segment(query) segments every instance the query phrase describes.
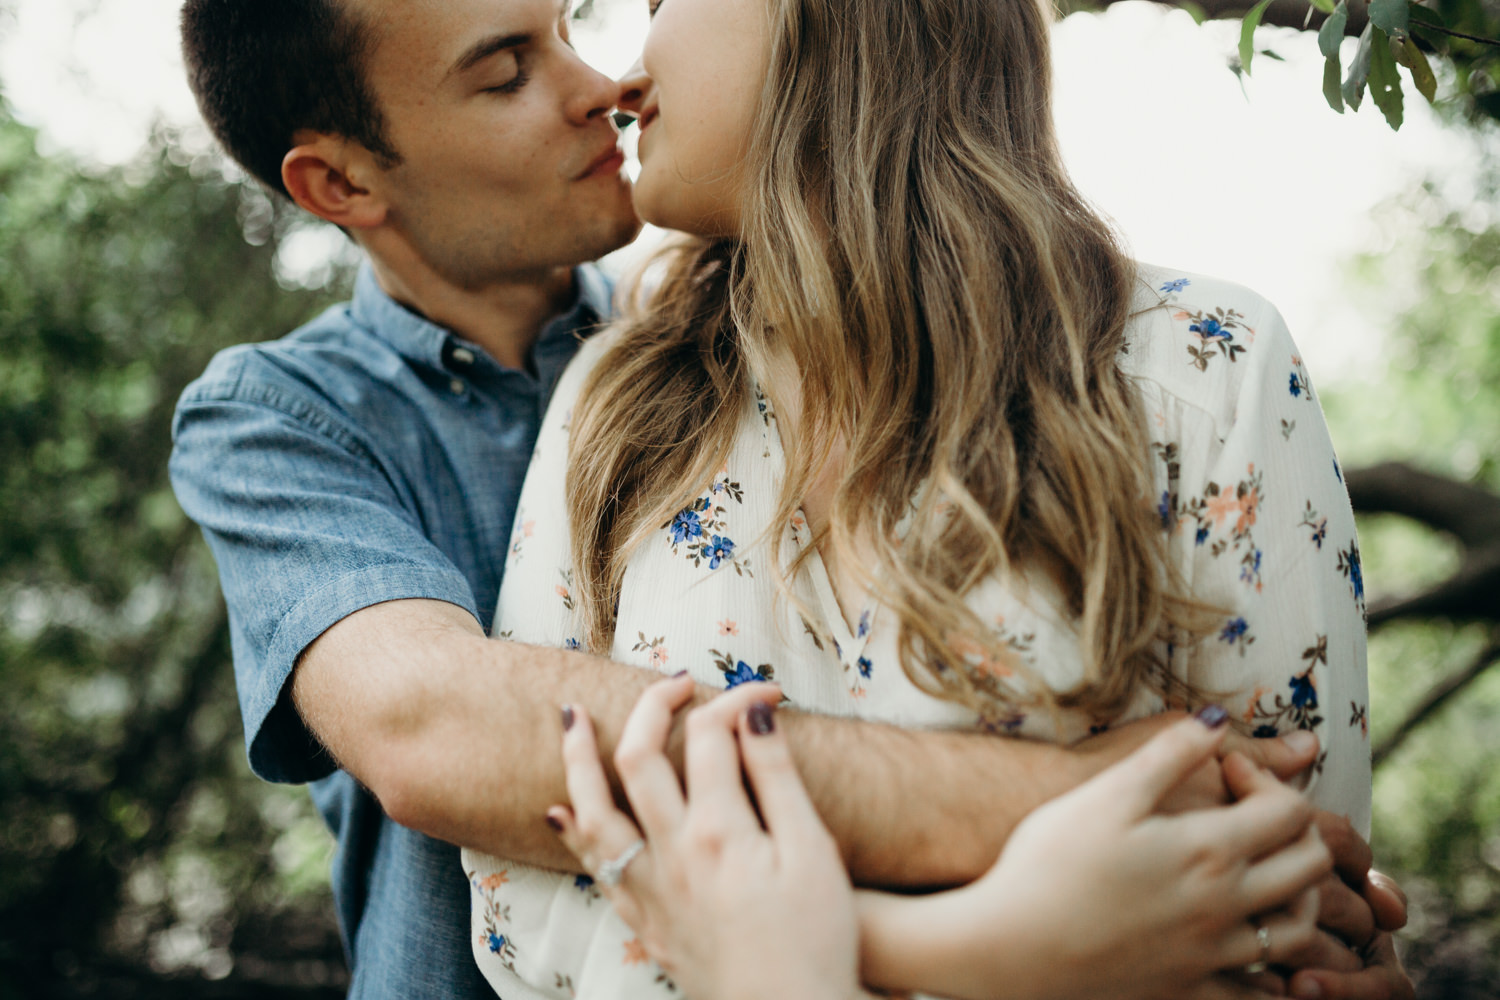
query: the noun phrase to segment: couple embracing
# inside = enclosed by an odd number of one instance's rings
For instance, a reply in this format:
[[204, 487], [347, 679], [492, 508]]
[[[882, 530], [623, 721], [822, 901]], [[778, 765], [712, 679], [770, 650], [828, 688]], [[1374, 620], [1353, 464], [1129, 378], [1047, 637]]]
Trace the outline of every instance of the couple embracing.
[[[1387, 932], [1405, 918], [1398, 890], [1368, 870], [1369, 773], [1362, 586], [1353, 518], [1308, 378], [1276, 309], [1240, 286], [1136, 264], [1067, 180], [1051, 129], [1047, 12], [1033, 0], [650, 0], [653, 24], [640, 67], [614, 82], [579, 61], [558, 0], [188, 0], [184, 49], [201, 109], [228, 152], [258, 179], [351, 235], [367, 256], [351, 300], [280, 340], [224, 351], [183, 395], [174, 425], [173, 484], [219, 559], [251, 767], [266, 779], [307, 783], [338, 841], [333, 884], [357, 997], [826, 997], [880, 990], [974, 997], [1406, 996]], [[639, 218], [682, 233], [629, 288], [615, 290], [588, 262], [633, 239]], [[633, 193], [618, 149], [617, 109], [638, 119], [641, 171]]]

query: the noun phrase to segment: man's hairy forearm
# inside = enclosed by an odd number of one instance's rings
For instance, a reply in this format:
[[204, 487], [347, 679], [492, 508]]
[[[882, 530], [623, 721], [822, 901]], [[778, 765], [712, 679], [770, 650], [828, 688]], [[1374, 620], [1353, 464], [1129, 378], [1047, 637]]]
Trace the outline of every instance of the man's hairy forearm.
[[[560, 704], [581, 705], [594, 721], [606, 763], [637, 696], [660, 674], [577, 653], [488, 640], [466, 611], [437, 601], [395, 601], [358, 612], [332, 628], [306, 651], [294, 676], [293, 697], [302, 716], [345, 769], [370, 788], [395, 821], [452, 843], [560, 869], [576, 869], [576, 863], [544, 823], [546, 807], [567, 800], [561, 756]], [[994, 860], [1011, 828], [1030, 810], [1083, 778], [1075, 756], [1057, 747], [975, 734], [903, 730], [878, 724], [785, 712], [784, 722], [809, 792], [838, 841], [856, 881], [866, 885], [923, 887], [961, 883], [978, 875]]]

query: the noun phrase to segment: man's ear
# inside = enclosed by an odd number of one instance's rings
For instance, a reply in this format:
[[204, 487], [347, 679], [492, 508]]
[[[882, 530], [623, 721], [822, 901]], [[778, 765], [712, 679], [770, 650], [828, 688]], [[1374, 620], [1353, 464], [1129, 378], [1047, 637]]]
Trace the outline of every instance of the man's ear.
[[360, 145], [337, 137], [319, 134], [302, 134], [296, 138], [304, 140], [287, 153], [282, 165], [282, 181], [294, 201], [305, 210], [340, 227], [353, 230], [374, 228], [384, 222], [388, 211], [385, 200], [368, 185], [378, 171], [373, 156]]

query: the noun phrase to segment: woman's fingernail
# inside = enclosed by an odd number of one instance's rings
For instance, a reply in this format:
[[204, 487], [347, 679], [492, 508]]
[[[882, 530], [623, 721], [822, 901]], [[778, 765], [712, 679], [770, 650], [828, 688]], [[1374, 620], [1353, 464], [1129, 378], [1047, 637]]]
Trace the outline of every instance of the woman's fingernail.
[[1298, 730], [1287, 734], [1282, 737], [1284, 743], [1287, 748], [1298, 754], [1306, 754], [1315, 752], [1318, 746], [1316, 734], [1305, 730]]
[[1322, 996], [1322, 990], [1320, 984], [1314, 979], [1303, 979], [1298, 981], [1292, 992], [1294, 996], [1303, 1000], [1319, 1000]]
[[549, 813], [544, 817], [547, 824], [554, 832], [560, 834], [563, 832], [564, 828], [563, 824], [553, 814]]
[[774, 731], [774, 716], [772, 707], [764, 703], [757, 703], [750, 708], [747, 713], [747, 721], [751, 732], [757, 735], [767, 735]]
[[570, 705], [563, 705], [561, 712], [562, 728], [566, 731], [570, 730], [575, 720], [574, 708]]
[[1229, 718], [1229, 714], [1223, 707], [1216, 704], [1211, 704], [1203, 707], [1195, 714], [1195, 718], [1206, 727], [1210, 729], [1216, 729], [1226, 724]]
[[687, 675], [690, 671], [683, 669], [673, 674], [671, 679], [675, 680], [683, 677]]

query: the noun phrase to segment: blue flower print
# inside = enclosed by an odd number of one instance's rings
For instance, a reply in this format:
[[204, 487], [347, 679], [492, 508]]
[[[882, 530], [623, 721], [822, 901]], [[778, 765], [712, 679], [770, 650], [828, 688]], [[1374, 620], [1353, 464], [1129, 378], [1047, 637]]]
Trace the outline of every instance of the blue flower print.
[[1233, 336], [1227, 329], [1223, 327], [1219, 320], [1211, 317], [1205, 317], [1193, 323], [1189, 327], [1190, 331], [1198, 334], [1205, 340], [1233, 341]]
[[1351, 592], [1356, 602], [1362, 606], [1365, 598], [1365, 591], [1363, 581], [1361, 556], [1356, 542], [1351, 542], [1349, 549], [1338, 551], [1338, 570], [1344, 575], [1351, 585]]
[[1253, 582], [1259, 579], [1260, 572], [1263, 556], [1263, 550], [1256, 548], [1243, 560], [1240, 576], [1241, 581]]
[[574, 651], [578, 651], [582, 649], [581, 642], [576, 638], [570, 637], [565, 642], [565, 648]]
[[703, 533], [703, 528], [698, 512], [690, 507], [678, 513], [669, 526], [669, 531], [674, 544], [681, 544], [689, 539], [701, 537]]
[[861, 677], [868, 679], [872, 676], [873, 662], [867, 657], [860, 657], [857, 662], [858, 671]]
[[733, 672], [725, 671], [727, 685], [726, 691], [745, 683], [763, 682], [768, 679], [761, 670], [753, 670], [746, 662], [741, 660], [736, 663]]
[[586, 892], [593, 888], [595, 881], [591, 876], [584, 874], [577, 874], [574, 879], [575, 889], [581, 892]]
[[1202, 524], [1197, 530], [1195, 534], [1195, 544], [1199, 546], [1203, 545], [1207, 540], [1210, 534], [1210, 528], [1208, 524]]
[[1303, 388], [1300, 380], [1296, 372], [1292, 372], [1289, 377], [1289, 390], [1291, 395], [1295, 398], [1300, 398]]
[[713, 570], [717, 569], [723, 561], [732, 558], [735, 547], [735, 543], [727, 537], [713, 535], [704, 554], [710, 558], [709, 568]]
[[507, 940], [504, 936], [497, 933], [491, 932], [487, 937], [488, 948], [491, 953], [500, 954], [507, 944]]
[[870, 612], [866, 610], [861, 613], [857, 628], [856, 637], [863, 638], [870, 633]]
[[1333, 466], [1336, 477], [1341, 484], [1343, 483], [1343, 478], [1341, 468], [1336, 458], [1333, 461]]
[[1289, 686], [1292, 691], [1292, 704], [1298, 708], [1315, 709], [1318, 705], [1317, 693], [1311, 677], [1311, 670], [1303, 674], [1294, 676], [1289, 680]]
[[1162, 527], [1165, 531], [1170, 528], [1172, 519], [1171, 514], [1170, 491], [1163, 491], [1160, 502], [1156, 510], [1160, 517]]
[[1255, 636], [1250, 634], [1248, 622], [1242, 617], [1236, 617], [1228, 621], [1221, 630], [1219, 634], [1220, 641], [1238, 649], [1241, 655], [1245, 655], [1247, 648], [1255, 642]]
[[1165, 283], [1160, 287], [1160, 291], [1167, 294], [1174, 294], [1182, 291], [1191, 284], [1191, 280], [1184, 278], [1177, 278]]
[[1219, 637], [1221, 641], [1232, 644], [1242, 640], [1248, 631], [1248, 622], [1242, 617], [1238, 617], [1229, 621], [1222, 630]]

